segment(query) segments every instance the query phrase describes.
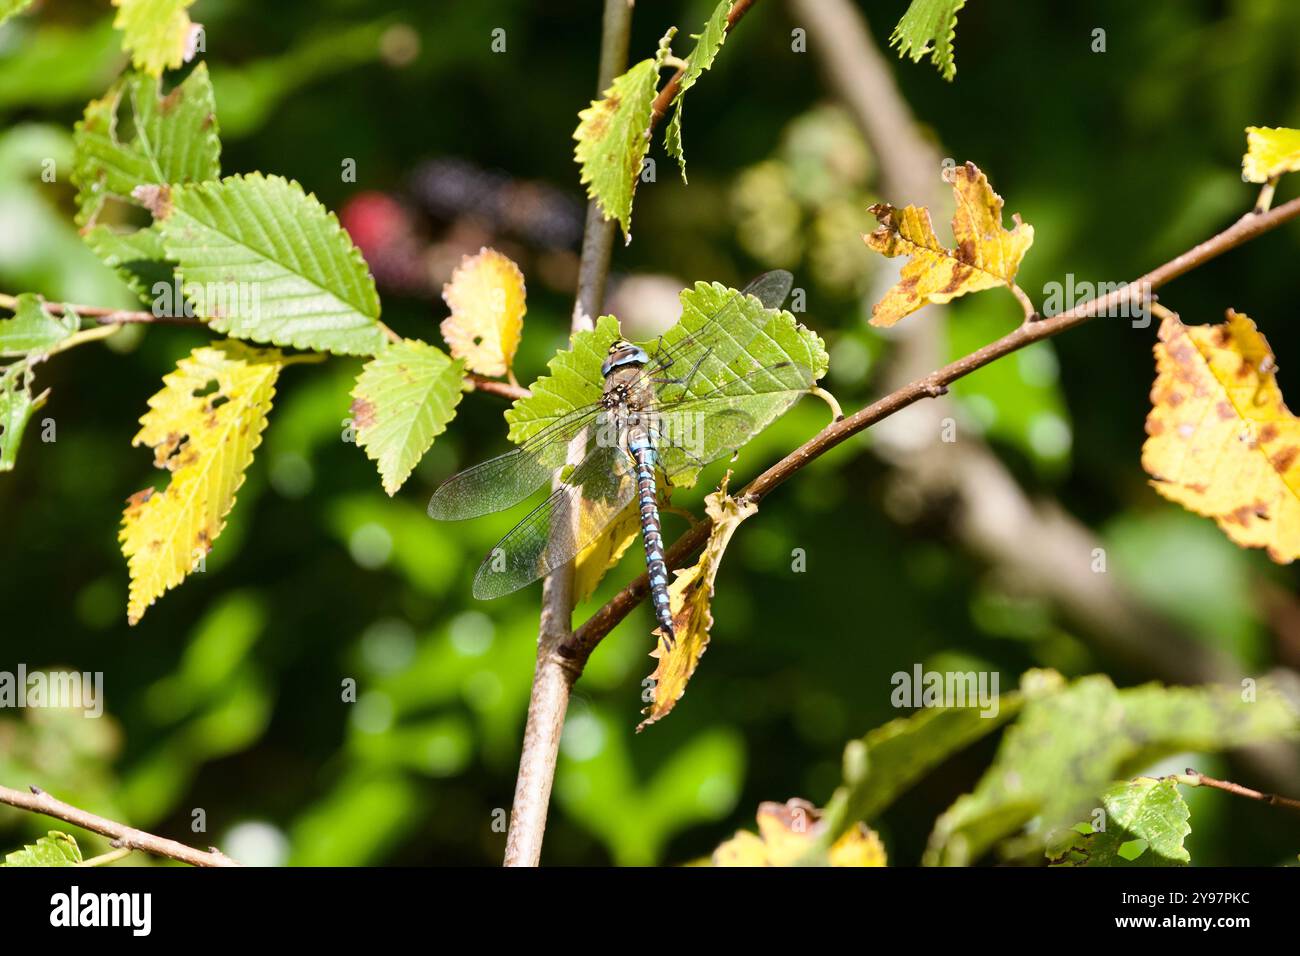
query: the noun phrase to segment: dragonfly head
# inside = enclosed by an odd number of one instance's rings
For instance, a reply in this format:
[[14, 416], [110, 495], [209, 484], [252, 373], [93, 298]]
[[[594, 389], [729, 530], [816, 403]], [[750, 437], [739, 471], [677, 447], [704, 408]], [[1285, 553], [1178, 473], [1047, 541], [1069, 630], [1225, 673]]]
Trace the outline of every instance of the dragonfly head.
[[649, 363], [649, 357], [644, 349], [624, 340], [618, 340], [610, 346], [608, 356], [602, 365], [601, 372], [602, 376], [608, 376], [614, 368], [627, 365], [643, 366]]

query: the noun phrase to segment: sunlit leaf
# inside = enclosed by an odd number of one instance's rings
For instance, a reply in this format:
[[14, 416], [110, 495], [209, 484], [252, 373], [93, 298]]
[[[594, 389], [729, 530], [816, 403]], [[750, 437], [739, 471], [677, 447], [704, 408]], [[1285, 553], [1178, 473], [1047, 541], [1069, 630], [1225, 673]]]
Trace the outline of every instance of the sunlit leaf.
[[598, 202], [605, 218], [618, 220], [626, 239], [630, 242], [630, 222], [633, 195], [648, 148], [652, 107], [658, 83], [658, 71], [670, 49], [669, 44], [675, 30], [670, 30], [663, 39], [655, 57], [643, 60], [618, 77], [601, 98], [579, 113], [580, 122], [574, 134], [576, 140], [575, 157], [581, 168], [581, 183], [588, 186], [588, 196]]
[[1284, 173], [1300, 171], [1300, 130], [1285, 128], [1248, 127], [1246, 131], [1248, 139], [1248, 149], [1242, 160], [1243, 175], [1250, 182], [1263, 183]]
[[1153, 683], [1119, 691], [1104, 674], [1080, 678], [1060, 692], [1026, 702], [1016, 722], [1004, 734], [994, 761], [972, 792], [959, 798], [936, 822], [923, 862], [932, 865], [965, 865], [978, 859], [992, 846], [1023, 829], [1030, 820], [1038, 821], [1032, 832], [1023, 835], [1021, 850], [1030, 854], [1041, 853], [1044, 835], [1086, 817], [1112, 781], [1132, 775], [1158, 760], [1186, 751], [1209, 752], [1294, 736], [1298, 728], [1297, 715], [1283, 696], [1264, 684], [1250, 700], [1233, 687], [1164, 687]]
[[34, 0], [0, 0], [0, 23], [23, 11], [31, 5]]
[[26, 845], [21, 849], [8, 853], [0, 866], [11, 867], [66, 867], [75, 866], [83, 862], [82, 854], [74, 837], [61, 831], [52, 830], [32, 844]]
[[356, 355], [377, 354], [388, 342], [379, 320], [380, 304], [372, 277], [361, 254], [331, 212], [293, 181], [254, 173], [207, 183], [177, 187], [158, 197], [155, 212], [168, 258], [177, 262], [185, 282], [185, 292], [199, 314], [220, 331], [256, 342]]
[[[105, 96], [89, 103], [74, 132], [74, 163], [71, 175], [77, 190], [78, 224], [94, 223], [107, 198], [139, 203], [134, 194], [139, 187], [207, 181], [220, 176], [220, 150], [213, 91], [206, 65], [200, 63], [183, 82], [163, 97], [158, 79], [144, 74], [130, 74], [118, 82]], [[119, 137], [120, 122], [128, 105], [130, 137]]]
[[162, 490], [149, 488], [130, 497], [119, 536], [130, 571], [129, 621], [135, 624], [158, 597], [179, 584], [201, 562], [222, 530], [265, 427], [283, 357], [275, 350], [256, 350], [233, 340], [197, 348], [163, 379], [164, 387], [149, 400], [149, 411], [140, 419], [142, 427], [132, 444], [153, 447], [155, 466], [171, 473], [168, 485]]
[[952, 185], [956, 207], [952, 222], [956, 248], [946, 248], [934, 233], [928, 209], [909, 205], [900, 209], [883, 203], [869, 207], [881, 225], [863, 238], [871, 249], [887, 257], [906, 255], [911, 259], [902, 269], [900, 279], [873, 308], [872, 325], [888, 327], [929, 303], [945, 303], [965, 294], [999, 286], [1012, 286], [1022, 258], [1033, 242], [1033, 227], [1013, 215], [1014, 227], [1008, 231], [1002, 224], [1003, 200], [992, 190], [985, 175], [972, 163], [946, 168], [943, 177]]
[[1213, 520], [1239, 546], [1265, 548], [1272, 560], [1285, 564], [1300, 556], [1300, 421], [1287, 408], [1276, 380], [1276, 363], [1268, 343], [1247, 316], [1229, 310], [1226, 324], [1185, 327], [1175, 316], [1163, 320], [1155, 348], [1157, 369], [1141, 462], [1161, 496]]
[[757, 815], [758, 835], [743, 830], [714, 850], [713, 865], [726, 867], [793, 866], [817, 864], [838, 867], [882, 867], [886, 865], [885, 850], [877, 834], [862, 824], [855, 825], [833, 843], [828, 852], [819, 851], [825, 825], [818, 810], [809, 802], [794, 798], [786, 803], [765, 802], [760, 805]]
[[509, 372], [521, 338], [526, 304], [526, 292], [523, 274], [512, 260], [495, 250], [484, 248], [475, 256], [465, 256], [441, 292], [452, 314], [439, 327], [453, 357], [464, 360], [469, 371], [492, 377], [504, 376]]
[[956, 70], [953, 46], [958, 12], [963, 8], [966, 0], [913, 0], [890, 36], [890, 47], [898, 46], [900, 57], [908, 56], [917, 63], [927, 54], [946, 80], [953, 80]]
[[1101, 804], [1104, 809], [1104, 829], [1094, 830], [1090, 822], [1081, 823], [1055, 836], [1047, 851], [1052, 864], [1060, 866], [1175, 866], [1190, 863], [1190, 857], [1183, 844], [1190, 831], [1190, 812], [1173, 779], [1138, 778], [1116, 784], [1102, 794]]
[[[825, 375], [828, 359], [823, 341], [786, 311], [767, 310], [752, 296], [739, 300], [723, 324], [747, 343], [738, 348], [724, 337], [701, 363], [684, 398], [702, 396], [751, 369], [788, 361], [807, 370], [813, 381]], [[611, 344], [620, 337], [619, 324], [611, 315], [600, 317], [594, 330], [574, 335], [571, 350], [558, 353], [548, 364], [549, 374], [538, 379], [530, 388], [530, 396], [516, 401], [506, 415], [512, 441], [521, 443], [569, 412], [600, 400], [605, 385], [599, 370]], [[681, 290], [682, 318], [658, 340], [643, 344], [652, 357], [701, 329], [723, 307], [734, 302], [735, 292], [719, 283], [697, 282], [694, 287]], [[737, 396], [729, 402], [732, 410], [743, 414], [747, 427], [738, 433], [733, 427], [726, 437], [737, 448], [790, 406], [787, 392]], [[699, 469], [687, 466], [673, 472], [673, 487], [693, 486]], [[732, 425], [739, 423], [739, 416], [730, 416]]]
[[676, 571], [675, 578], [668, 586], [676, 640], [668, 651], [661, 640], [650, 654], [659, 661], [650, 679], [654, 682], [654, 699], [645, 711], [646, 717], [638, 726], [638, 731], [664, 717], [684, 694], [686, 686], [708, 645], [713, 618], [711, 608], [715, 579], [727, 546], [738, 525], [757, 511], [757, 504], [727, 496], [727, 480], [725, 477], [719, 489], [705, 498], [706, 512], [712, 521], [709, 538], [697, 563], [689, 568]]
[[665, 148], [669, 154], [677, 159], [684, 181], [686, 181], [685, 160], [682, 142], [682, 116], [685, 94], [711, 66], [727, 36], [728, 15], [732, 5], [731, 0], [720, 0], [701, 33], [696, 36], [696, 45], [686, 60], [686, 65], [673, 103], [675, 108], [665, 130]]
[[628, 504], [607, 530], [575, 557], [574, 578], [574, 601], [580, 603], [591, 596], [608, 570], [617, 564], [630, 546], [641, 537], [641, 528], [639, 508], [635, 500]]
[[77, 331], [79, 323], [75, 315], [56, 316], [47, 309], [39, 296], [29, 293], [19, 295], [16, 308], [12, 317], [0, 320], [0, 356], [14, 356], [45, 352]]
[[363, 367], [352, 393], [352, 409], [357, 443], [378, 466], [385, 489], [390, 496], [397, 492], [438, 435], [445, 431], [463, 394], [463, 364], [428, 343], [416, 340], [405, 340], [387, 348]]
[[158, 77], [167, 69], [175, 69], [194, 56], [194, 31], [199, 28], [191, 22], [187, 10], [195, 0], [111, 0], [118, 9], [113, 26], [123, 32], [123, 48], [131, 53], [133, 66]]

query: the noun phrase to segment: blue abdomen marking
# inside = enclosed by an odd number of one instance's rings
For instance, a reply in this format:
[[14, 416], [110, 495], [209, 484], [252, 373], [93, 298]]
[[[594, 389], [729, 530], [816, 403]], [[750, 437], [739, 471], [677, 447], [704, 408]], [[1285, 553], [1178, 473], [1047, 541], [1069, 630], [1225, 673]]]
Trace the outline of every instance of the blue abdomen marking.
[[655, 465], [658, 457], [652, 438], [644, 433], [632, 435], [629, 441], [629, 448], [635, 460], [638, 498], [651, 599], [655, 615], [666, 641], [670, 647], [675, 639], [668, 590], [668, 576], [656, 497]]

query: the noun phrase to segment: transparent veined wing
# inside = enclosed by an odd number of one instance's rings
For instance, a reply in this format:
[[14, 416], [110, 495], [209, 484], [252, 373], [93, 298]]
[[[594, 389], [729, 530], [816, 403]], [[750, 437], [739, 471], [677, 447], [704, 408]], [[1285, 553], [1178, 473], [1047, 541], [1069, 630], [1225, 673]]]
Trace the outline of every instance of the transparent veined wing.
[[[445, 480], [435, 491], [428, 505], [428, 515], [437, 520], [463, 520], [510, 508], [531, 495], [550, 480], [554, 472], [569, 460], [570, 445], [585, 428], [592, 432], [603, 409], [598, 403], [573, 410], [547, 426], [511, 451], [462, 471]], [[594, 439], [589, 435], [585, 443], [589, 448]]]
[[596, 445], [560, 487], [501, 539], [484, 560], [475, 577], [473, 592], [478, 599], [492, 599], [522, 588], [568, 562], [594, 541], [635, 497], [636, 485], [633, 460], [625, 450], [615, 445]]
[[685, 472], [698, 469], [734, 452], [786, 411], [813, 386], [814, 374], [810, 363], [788, 359], [758, 367], [698, 394], [656, 408], [655, 424], [660, 436], [659, 460], [661, 468], [670, 481]]
[[[651, 360], [637, 380], [638, 384], [648, 381], [656, 384], [666, 398], [684, 397], [672, 393], [681, 391], [703, 362], [728, 365], [742, 355], [771, 319], [762, 313], [753, 317], [743, 307], [747, 296], [756, 298], [764, 310], [777, 309], [784, 303], [793, 285], [793, 275], [783, 270], [773, 270], [757, 277], [738, 292], [734, 292], [692, 331], [676, 341], [672, 341], [650, 355]], [[684, 311], [679, 322], [689, 319]]]

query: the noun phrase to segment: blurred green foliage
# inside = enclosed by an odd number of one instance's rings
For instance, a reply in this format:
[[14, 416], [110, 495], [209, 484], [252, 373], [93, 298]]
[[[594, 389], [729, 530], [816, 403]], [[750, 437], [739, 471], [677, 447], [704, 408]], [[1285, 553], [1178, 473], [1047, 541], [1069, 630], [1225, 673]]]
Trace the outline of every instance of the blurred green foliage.
[[[288, 369], [248, 481], [204, 571], [161, 600], [134, 630], [125, 625], [126, 569], [115, 539], [123, 500], [152, 479], [148, 455], [129, 443], [159, 377], [203, 338], [191, 329], [135, 329], [40, 367], [58, 440], [43, 444], [32, 427], [17, 470], [0, 481], [0, 666], [105, 672], [106, 716], [95, 721], [52, 709], [0, 713], [0, 782], [40, 785], [71, 803], [253, 862], [494, 864], [500, 860], [535, 650], [537, 589], [481, 606], [469, 596], [474, 567], [518, 513], [449, 526], [428, 521], [423, 504], [443, 476], [505, 448], [504, 402], [472, 394], [396, 499], [383, 495], [369, 460], [345, 440], [354, 360]], [[665, 722], [634, 736], [651, 641], [644, 607], [601, 645], [577, 687], [564, 739], [544, 860], [554, 863], [651, 863], [696, 860], [752, 819], [758, 802], [798, 795], [823, 804], [840, 781], [843, 743], [893, 718], [889, 675], [914, 666], [997, 669], [1007, 689], [1031, 666], [1107, 675], [1121, 689], [1146, 678], [1107, 659], [1049, 605], [1014, 591], [936, 521], [896, 522], [886, 508], [890, 474], [865, 435], [843, 445], [770, 498], [736, 538], [719, 577], [713, 644], [685, 699]], [[1205, 238], [1254, 202], [1237, 173], [1246, 124], [1300, 126], [1299, 7], [1283, 0], [1143, 5], [1107, 0], [1087, 6], [972, 4], [960, 15], [957, 80], [890, 58], [902, 91], [944, 155], [976, 162], [1038, 235], [1020, 276], [1031, 296], [1066, 276], [1121, 282]], [[192, 14], [205, 25], [227, 173], [258, 169], [294, 177], [334, 210], [363, 189], [402, 192], [420, 160], [451, 155], [580, 196], [570, 134], [594, 91], [599, 29], [597, 6], [285, 0], [274, 9], [246, 0], [198, 0]], [[873, 397], [889, 345], [863, 322], [882, 267], [862, 247], [867, 204], [879, 197], [874, 157], [825, 89], [815, 50], [791, 55], [787, 8], [768, 2], [752, 11], [691, 95], [689, 187], [656, 143], [660, 178], [637, 189], [636, 242], [615, 252], [616, 276], [643, 271], [738, 284], [765, 267], [793, 268], [807, 295], [805, 321], [828, 341], [832, 387], [847, 410]], [[964, 421], [977, 424], [1032, 495], [1052, 498], [1096, 530], [1109, 551], [1109, 573], [1198, 638], [1235, 656], [1247, 674], [1299, 660], [1294, 572], [1235, 548], [1210, 524], [1182, 513], [1147, 490], [1138, 460], [1152, 374], [1152, 331], [1103, 319], [976, 374], [954, 389]], [[103, 305], [128, 305], [133, 297], [81, 242], [72, 225], [71, 130], [87, 101], [103, 94], [125, 62], [104, 3], [67, 0], [0, 25], [0, 290]], [[1229, 305], [1255, 316], [1280, 358], [1283, 391], [1300, 389], [1288, 357], [1300, 354], [1293, 286], [1300, 231], [1292, 225], [1179, 280], [1161, 293], [1190, 322], [1217, 321]], [[1275, 862], [1300, 843], [1300, 825], [1271, 809], [1200, 791], [1187, 794], [1194, 827], [1187, 845], [1196, 863]], [[976, 783], [994, 756], [996, 735], [941, 764], [877, 822], [894, 862], [920, 861], [934, 819]], [[520, 380], [533, 379], [567, 336], [569, 294], [542, 280], [531, 270]], [[951, 309], [948, 348], [954, 355], [1012, 328], [1020, 313], [1010, 297], [989, 293]], [[806, 401], [747, 446], [732, 467], [749, 477], [822, 427], [826, 409]], [[701, 23], [713, 4], [691, 1], [636, 9], [632, 59], [650, 55], [667, 25]], [[442, 303], [385, 295], [385, 322], [432, 340]], [[0, 814], [0, 847], [15, 848], [45, 833], [48, 820], [7, 810]], [[635, 550], [575, 617], [581, 620], [637, 569]], [[894, 0], [869, 9], [878, 43], [907, 6]], [[718, 464], [679, 502], [694, 507], [725, 470]], [[495, 28], [509, 37], [505, 54], [489, 48]], [[1090, 50], [1095, 28], [1106, 30], [1106, 53]], [[339, 176], [343, 160], [356, 160], [357, 183]], [[807, 572], [792, 572], [793, 549], [807, 554]], [[87, 858], [108, 845], [83, 839]]]

